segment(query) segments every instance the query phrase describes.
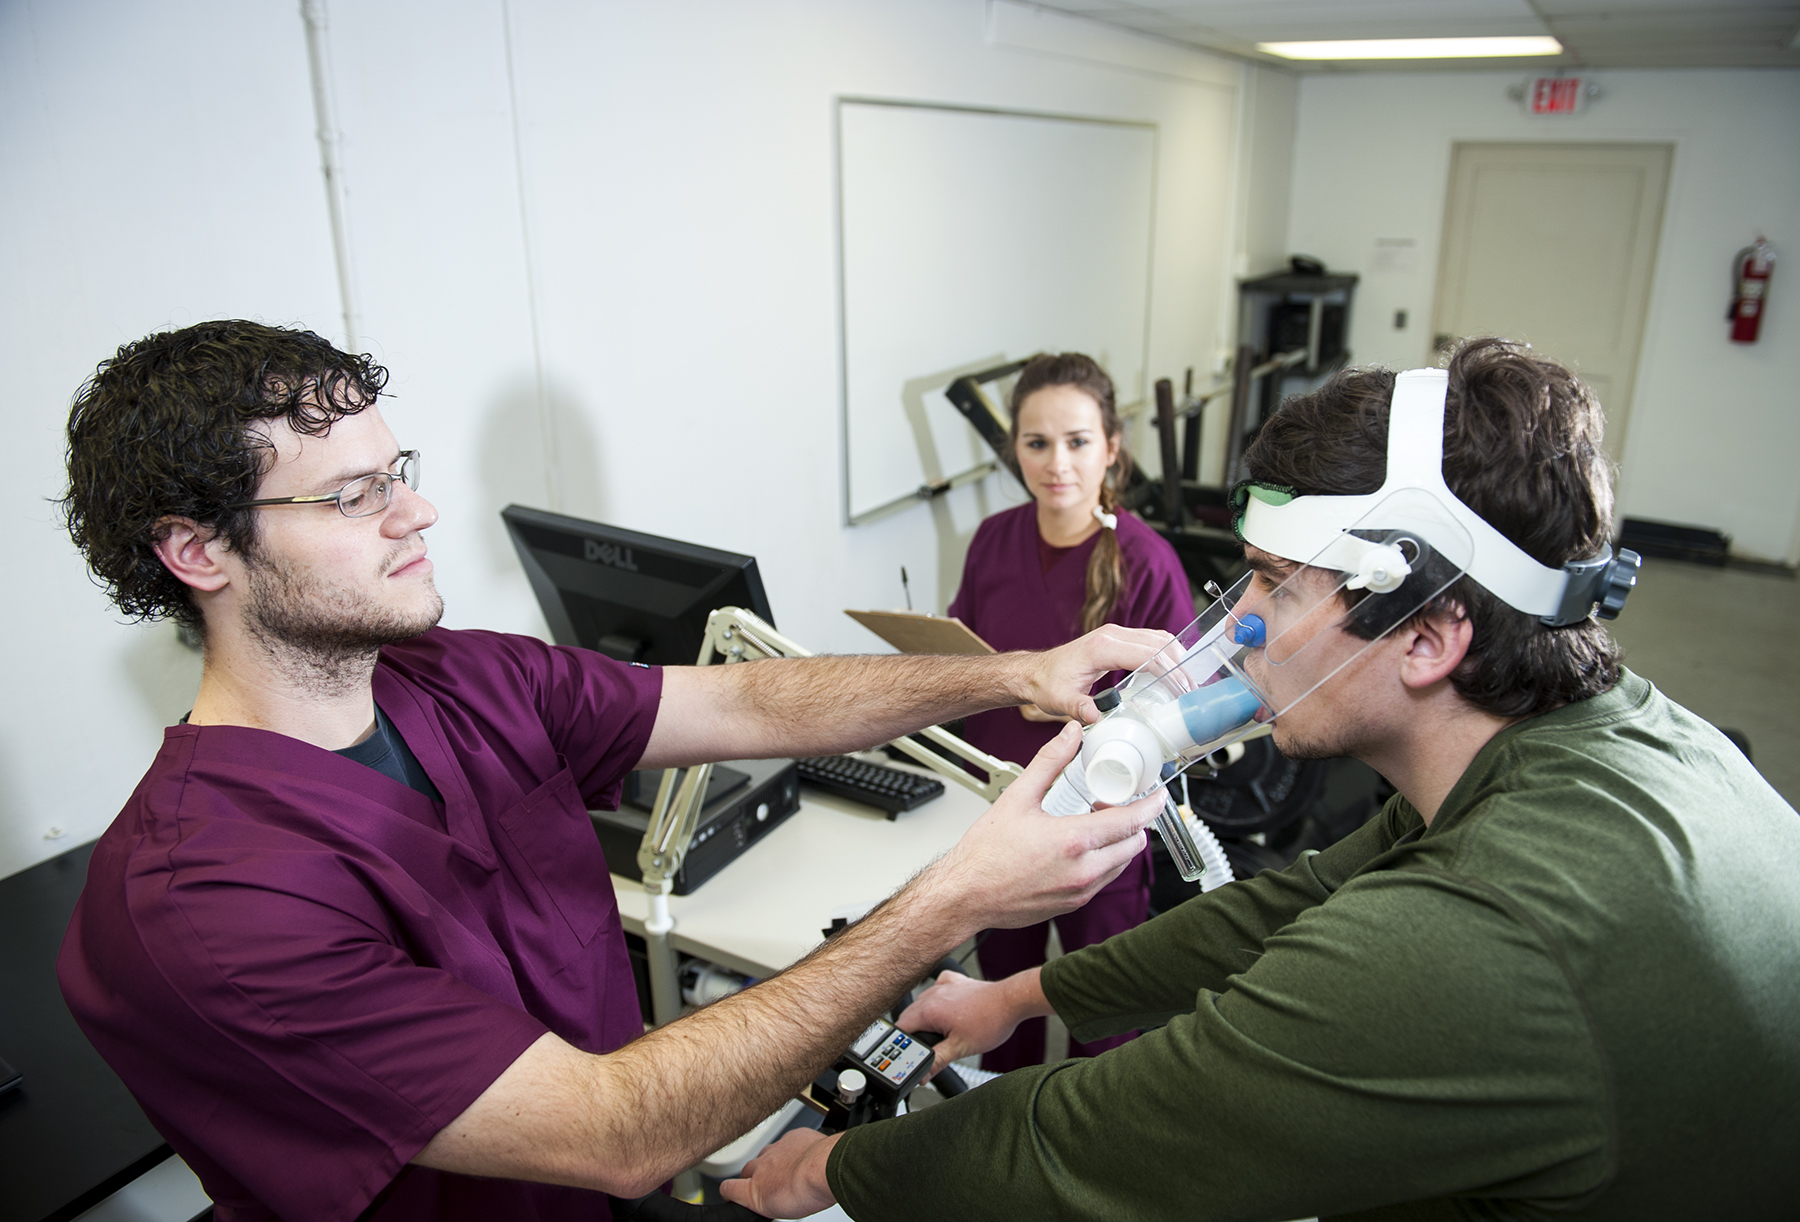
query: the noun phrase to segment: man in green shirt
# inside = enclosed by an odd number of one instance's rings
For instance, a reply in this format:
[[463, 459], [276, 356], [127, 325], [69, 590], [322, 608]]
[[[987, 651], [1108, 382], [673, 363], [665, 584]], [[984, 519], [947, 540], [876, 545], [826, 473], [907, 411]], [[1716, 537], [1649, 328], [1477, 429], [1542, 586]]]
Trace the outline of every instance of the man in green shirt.
[[1274, 740], [1291, 757], [1355, 756], [1382, 771], [1399, 793], [1369, 825], [1325, 852], [1195, 898], [1134, 931], [998, 983], [946, 976], [901, 1018], [907, 1029], [945, 1031], [941, 1059], [993, 1047], [1023, 1018], [1056, 1012], [1079, 1040], [1145, 1027], [1144, 1036], [1098, 1057], [1019, 1071], [921, 1114], [827, 1138], [793, 1134], [752, 1163], [727, 1196], [788, 1217], [838, 1201], [853, 1218], [1283, 1219], [1288, 1218], [1796, 1218], [1800, 1209], [1800, 819], [1720, 733], [1621, 667], [1617, 647], [1590, 611], [1616, 612], [1631, 578], [1605, 547], [1613, 505], [1598, 402], [1566, 369], [1505, 341], [1475, 341], [1454, 355], [1436, 402], [1442, 425], [1403, 436], [1401, 401], [1438, 373], [1347, 372], [1273, 416], [1246, 458], [1253, 480], [1239, 521], [1261, 606], [1322, 576], [1300, 544], [1307, 512], [1390, 491], [1405, 447], [1430, 449], [1472, 548], [1466, 573], [1393, 626], [1357, 619], [1383, 581], [1336, 582], [1343, 616], [1316, 639], [1352, 657], [1300, 700], [1292, 688], [1317, 677], [1284, 667], [1257, 647], [1243, 669], [1277, 707]]

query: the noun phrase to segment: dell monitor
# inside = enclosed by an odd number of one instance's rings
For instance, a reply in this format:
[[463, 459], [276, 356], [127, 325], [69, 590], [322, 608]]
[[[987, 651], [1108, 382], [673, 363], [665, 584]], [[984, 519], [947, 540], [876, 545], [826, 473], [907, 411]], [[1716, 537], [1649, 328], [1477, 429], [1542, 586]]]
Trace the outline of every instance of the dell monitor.
[[739, 606], [774, 624], [755, 558], [511, 504], [501, 514], [556, 643], [586, 647], [621, 661], [659, 665], [696, 663], [710, 613], [720, 607]]

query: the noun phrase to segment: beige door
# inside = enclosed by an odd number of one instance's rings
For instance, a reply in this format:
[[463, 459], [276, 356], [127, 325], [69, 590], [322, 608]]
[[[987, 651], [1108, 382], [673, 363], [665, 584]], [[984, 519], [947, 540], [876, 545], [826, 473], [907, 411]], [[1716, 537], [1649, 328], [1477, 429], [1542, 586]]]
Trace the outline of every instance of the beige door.
[[1576, 368], [1607, 410], [1607, 450], [1616, 461], [1622, 452], [1673, 147], [1665, 144], [1559, 142], [1555, 143], [1459, 143], [1454, 146], [1433, 331], [1437, 347], [1463, 336], [1493, 334], [1529, 341], [1533, 347]]

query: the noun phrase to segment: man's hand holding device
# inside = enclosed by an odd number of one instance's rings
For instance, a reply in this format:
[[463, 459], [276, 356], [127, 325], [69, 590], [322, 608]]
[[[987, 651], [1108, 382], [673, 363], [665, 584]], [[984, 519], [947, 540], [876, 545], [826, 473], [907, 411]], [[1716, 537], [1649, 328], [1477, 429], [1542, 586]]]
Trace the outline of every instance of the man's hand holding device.
[[1044, 652], [1012, 655], [1029, 661], [1033, 672], [1025, 679], [1023, 698], [1043, 714], [1072, 716], [1081, 724], [1090, 724], [1101, 717], [1090, 691], [1095, 681], [1114, 671], [1132, 672], [1173, 643], [1171, 634], [1159, 630], [1125, 628], [1105, 624], [1067, 644]]
[[1080, 727], [1072, 722], [1035, 757], [1024, 773], [969, 829], [953, 849], [918, 879], [922, 900], [974, 918], [966, 937], [983, 928], [1018, 928], [1079, 907], [1122, 871], [1145, 846], [1145, 830], [1159, 814], [1160, 797], [1154, 796], [1124, 807], [1102, 809], [1077, 818], [1056, 818], [1044, 813], [1041, 803], [1051, 784], [1080, 749]]
[[[1144, 849], [1146, 828], [1155, 821], [1162, 801], [1158, 793], [1130, 805], [1061, 818], [1046, 815], [1040, 804], [1051, 785], [1080, 749], [1079, 725], [1071, 723], [1035, 757], [1022, 775], [944, 857], [930, 867], [896, 900], [913, 912], [937, 914], [961, 921], [968, 935], [982, 928], [1015, 928], [1079, 907], [1121, 872]], [[722, 1185], [724, 1198], [771, 1216], [800, 1217], [834, 1203], [824, 1173], [834, 1138], [808, 1130], [790, 1133], [745, 1166], [743, 1175]], [[978, 989], [1001, 988], [948, 976], [926, 994], [938, 996], [946, 1025], [935, 1068], [941, 1068], [987, 1037], [987, 1024], [952, 1018], [959, 980]], [[1165, 634], [1144, 631], [1133, 645], [1140, 662], [1162, 646]], [[1094, 678], [1112, 668], [1118, 653], [1113, 643], [1101, 643], [1089, 657], [1102, 659]], [[940, 1029], [920, 1020], [917, 1004], [902, 1016], [908, 1030]], [[1006, 1032], [1027, 1014], [1012, 1016]]]

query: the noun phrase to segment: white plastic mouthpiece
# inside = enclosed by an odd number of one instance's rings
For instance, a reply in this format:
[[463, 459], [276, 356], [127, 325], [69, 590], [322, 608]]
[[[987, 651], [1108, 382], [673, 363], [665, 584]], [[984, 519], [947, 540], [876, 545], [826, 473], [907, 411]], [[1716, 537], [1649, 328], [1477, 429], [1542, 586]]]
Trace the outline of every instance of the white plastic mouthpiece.
[[1083, 752], [1086, 784], [1096, 799], [1113, 805], [1122, 804], [1150, 787], [1159, 777], [1166, 748], [1149, 726], [1131, 716], [1113, 716], [1089, 730], [1089, 748]]

